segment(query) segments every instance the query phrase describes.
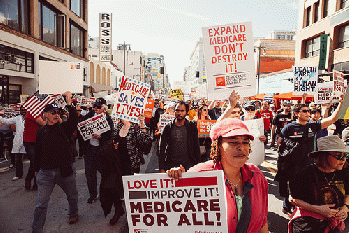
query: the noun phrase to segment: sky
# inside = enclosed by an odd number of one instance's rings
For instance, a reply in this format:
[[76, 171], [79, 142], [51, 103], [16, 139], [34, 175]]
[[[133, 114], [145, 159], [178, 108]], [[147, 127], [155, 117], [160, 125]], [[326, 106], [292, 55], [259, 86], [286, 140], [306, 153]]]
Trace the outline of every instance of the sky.
[[252, 21], [254, 37], [266, 37], [274, 30], [296, 30], [298, 18], [298, 0], [88, 0], [88, 21], [89, 27], [88, 32], [91, 37], [99, 37], [99, 13], [113, 13], [112, 34], [113, 49], [116, 50], [118, 44], [131, 44], [131, 50], [136, 51], [140, 51], [144, 54], [151, 53], [157, 53], [164, 56], [168, 75], [171, 82], [183, 80], [184, 68], [190, 65], [190, 58], [191, 54], [194, 50], [196, 43], [202, 35], [202, 27]]

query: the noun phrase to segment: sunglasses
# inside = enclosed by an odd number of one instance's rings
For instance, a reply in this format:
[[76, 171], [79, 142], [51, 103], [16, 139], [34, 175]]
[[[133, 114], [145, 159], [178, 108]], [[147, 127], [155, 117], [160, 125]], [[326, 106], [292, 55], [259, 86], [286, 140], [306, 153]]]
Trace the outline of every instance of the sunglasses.
[[256, 109], [252, 108], [246, 108], [247, 111], [254, 111]]
[[60, 114], [60, 111], [58, 110], [53, 110], [55, 111], [51, 111], [49, 112], [53, 115]]
[[349, 156], [349, 153], [337, 153], [335, 154], [331, 153], [329, 154], [338, 160], [343, 160], [341, 159], [346, 158], [346, 160]]
[[310, 112], [309, 108], [308, 110], [300, 110], [301, 112], [306, 113], [310, 113]]

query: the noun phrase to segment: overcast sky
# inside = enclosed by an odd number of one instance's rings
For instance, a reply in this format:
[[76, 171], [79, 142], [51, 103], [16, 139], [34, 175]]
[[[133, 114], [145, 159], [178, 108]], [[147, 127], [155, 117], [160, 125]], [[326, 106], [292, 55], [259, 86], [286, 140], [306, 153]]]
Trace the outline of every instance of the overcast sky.
[[202, 35], [202, 27], [232, 23], [252, 21], [254, 37], [266, 37], [274, 30], [295, 30], [297, 25], [298, 0], [88, 0], [88, 9], [89, 35], [93, 37], [99, 37], [99, 32], [98, 25], [100, 12], [113, 13], [113, 49], [116, 50], [117, 45], [125, 42], [131, 45], [132, 51], [141, 51], [145, 54], [150, 53], [157, 53], [164, 56], [168, 74], [171, 81], [182, 80], [185, 67], [190, 65], [190, 56], [194, 49], [196, 42]]

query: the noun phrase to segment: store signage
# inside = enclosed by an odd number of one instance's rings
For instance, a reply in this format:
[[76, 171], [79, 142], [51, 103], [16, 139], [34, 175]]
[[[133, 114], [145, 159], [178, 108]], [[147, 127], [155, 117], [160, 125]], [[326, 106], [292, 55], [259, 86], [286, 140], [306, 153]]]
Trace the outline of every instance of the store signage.
[[100, 13], [100, 22], [99, 26], [100, 30], [100, 34], [99, 39], [100, 37], [99, 45], [100, 55], [99, 60], [103, 62], [108, 62], [112, 61], [112, 13]]
[[321, 70], [325, 70], [326, 61], [327, 51], [327, 46], [328, 34], [321, 34], [320, 37], [320, 51], [319, 64], [318, 69]]

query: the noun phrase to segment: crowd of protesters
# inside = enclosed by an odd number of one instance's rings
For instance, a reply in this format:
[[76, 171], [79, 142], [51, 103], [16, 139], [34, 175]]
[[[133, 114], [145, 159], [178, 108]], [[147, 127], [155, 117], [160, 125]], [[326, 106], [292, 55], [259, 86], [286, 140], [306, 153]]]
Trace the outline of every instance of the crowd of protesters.
[[[246, 163], [251, 153], [251, 141], [259, 140], [278, 153], [278, 170], [275, 179], [279, 185], [279, 193], [284, 199], [282, 211], [291, 218], [289, 225], [289, 232], [341, 232], [349, 209], [349, 186], [347, 162], [346, 161], [349, 151], [346, 146], [349, 142], [349, 126], [347, 121], [337, 119], [342, 100], [337, 104], [318, 105], [305, 102], [307, 95], [303, 95], [302, 101], [283, 101], [277, 110], [275, 102], [242, 100], [234, 90], [226, 100], [208, 102], [205, 98], [187, 101], [154, 99], [154, 107], [151, 118], [145, 118], [142, 113], [138, 118], [139, 124], [122, 119], [111, 119], [110, 114], [113, 106], [107, 106], [104, 98], [99, 98], [90, 106], [81, 106], [73, 100], [70, 91], [63, 94], [67, 104], [64, 110], [53, 104], [48, 104], [40, 117], [34, 117], [21, 105], [20, 115], [12, 118], [0, 118], [0, 152], [3, 156], [4, 138], [9, 136], [12, 145], [11, 168], [15, 166], [16, 172], [13, 181], [19, 181], [23, 176], [23, 155], [30, 160], [30, 166], [24, 181], [24, 189], [29, 190], [37, 190], [37, 197], [32, 228], [34, 232], [42, 232], [46, 217], [49, 199], [55, 185], [59, 185], [66, 194], [69, 205], [69, 225], [79, 221], [78, 208], [78, 195], [76, 185], [75, 158], [84, 159], [85, 172], [89, 194], [87, 204], [92, 204], [99, 199], [106, 217], [114, 205], [115, 213], [108, 223], [115, 225], [121, 216], [125, 214], [122, 204], [123, 199], [122, 176], [137, 174], [144, 163], [144, 155], [149, 154], [154, 143], [159, 162], [158, 167], [160, 173], [166, 173], [175, 180], [181, 178], [183, 172], [198, 172], [214, 170], [222, 170], [225, 176], [228, 224], [229, 232], [268, 232], [268, 183], [257, 166]], [[101, 134], [93, 134], [90, 140], [84, 141], [76, 127], [79, 122], [95, 117], [100, 114], [104, 114], [110, 127], [108, 131]], [[264, 126], [263, 135], [252, 136], [244, 122], [262, 117]], [[210, 131], [210, 136], [199, 137], [197, 123], [203, 120], [213, 120], [217, 121]], [[174, 120], [170, 121], [160, 132], [159, 123], [162, 114], [174, 116]], [[97, 184], [97, 171], [101, 174], [102, 180], [98, 190]]]

